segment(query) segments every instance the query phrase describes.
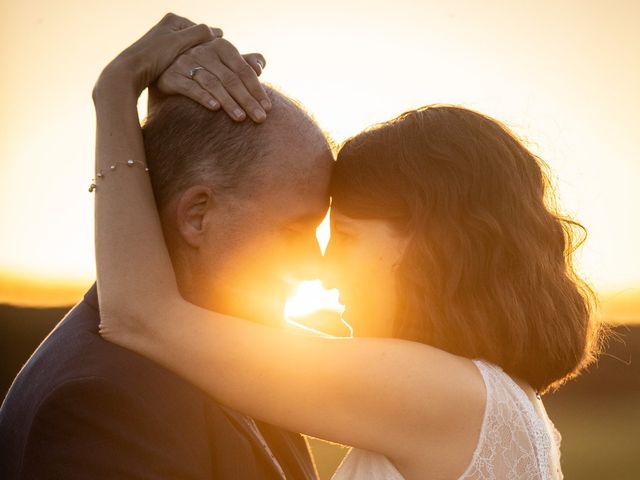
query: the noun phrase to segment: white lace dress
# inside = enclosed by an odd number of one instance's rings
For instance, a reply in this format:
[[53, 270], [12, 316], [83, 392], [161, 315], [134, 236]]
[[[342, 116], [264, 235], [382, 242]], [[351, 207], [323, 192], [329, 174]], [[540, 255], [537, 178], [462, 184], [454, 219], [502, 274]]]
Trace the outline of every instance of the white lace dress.
[[[514, 479], [559, 480], [563, 478], [560, 466], [560, 450], [561, 436], [544, 410], [542, 419], [522, 388], [498, 366], [482, 359], [473, 359], [474, 363], [482, 374], [486, 386], [487, 398], [484, 416], [478, 443], [468, 466], [458, 480], [509, 480]], [[353, 448], [347, 455], [331, 480], [404, 480], [403, 476], [385, 456], [372, 452]], [[425, 472], [424, 479], [429, 480], [429, 472]]]

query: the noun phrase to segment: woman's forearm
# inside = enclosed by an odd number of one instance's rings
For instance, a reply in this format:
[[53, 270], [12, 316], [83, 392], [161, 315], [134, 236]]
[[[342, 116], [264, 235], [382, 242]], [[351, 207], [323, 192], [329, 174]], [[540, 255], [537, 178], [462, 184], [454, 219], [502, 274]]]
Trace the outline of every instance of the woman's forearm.
[[[135, 315], [137, 307], [150, 316], [156, 300], [178, 292], [172, 267], [163, 236], [150, 182], [147, 176], [153, 173], [145, 172], [146, 161], [142, 136], [137, 110], [137, 91], [125, 78], [112, 74], [98, 81], [92, 95], [96, 111], [96, 152], [95, 163], [96, 173], [103, 172], [103, 178], [95, 177], [95, 243], [98, 293], [102, 315]], [[125, 163], [130, 159], [137, 161], [132, 167]], [[131, 206], [135, 206], [135, 215], [131, 214]]]

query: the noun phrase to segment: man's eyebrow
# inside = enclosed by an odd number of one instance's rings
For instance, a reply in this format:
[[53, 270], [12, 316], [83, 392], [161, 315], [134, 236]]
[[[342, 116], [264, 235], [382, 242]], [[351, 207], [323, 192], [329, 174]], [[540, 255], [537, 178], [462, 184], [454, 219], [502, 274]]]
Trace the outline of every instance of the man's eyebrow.
[[338, 227], [342, 229], [348, 229], [352, 228], [352, 224], [348, 218], [346, 219], [342, 219], [338, 217], [332, 217], [331, 220], [331, 225], [334, 226]]

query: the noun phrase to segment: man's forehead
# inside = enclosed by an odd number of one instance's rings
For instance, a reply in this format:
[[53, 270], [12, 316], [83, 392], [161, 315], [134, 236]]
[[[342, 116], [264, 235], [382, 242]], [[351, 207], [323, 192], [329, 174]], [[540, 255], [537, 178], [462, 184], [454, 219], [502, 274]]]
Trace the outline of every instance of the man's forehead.
[[248, 186], [253, 192], [247, 192], [255, 208], [261, 211], [264, 217], [281, 224], [296, 223], [319, 223], [324, 217], [329, 206], [329, 184], [333, 161], [331, 155], [326, 152], [315, 158], [303, 157], [309, 153], [300, 152], [301, 158], [296, 159], [296, 152], [288, 152], [290, 162], [282, 159], [264, 164], [264, 168], [257, 172], [258, 177], [253, 184]]
[[312, 210], [321, 208], [329, 203], [329, 186], [332, 164], [325, 159], [319, 159], [313, 162], [303, 160], [297, 165], [288, 165], [289, 168], [275, 168], [264, 173], [264, 177], [259, 190], [260, 196], [269, 203], [276, 204], [281, 202], [291, 209], [298, 207]]
[[281, 150], [297, 153], [305, 153], [316, 156], [322, 154], [328, 153], [333, 157], [333, 150], [332, 145], [328, 136], [312, 119], [306, 118], [303, 119], [289, 118], [286, 120], [275, 120], [271, 126], [270, 131], [267, 131], [267, 142], [272, 149]]
[[263, 138], [265, 148], [261, 157], [259, 168], [254, 171], [257, 175], [254, 194], [269, 209], [268, 216], [275, 215], [279, 221], [302, 222], [323, 218], [329, 205], [329, 182], [334, 160], [332, 147], [325, 134], [312, 117], [300, 104], [278, 92], [273, 92], [274, 106], [264, 126]]
[[272, 135], [268, 142], [260, 163], [265, 167], [266, 178], [277, 181], [283, 179], [291, 182], [304, 184], [320, 181], [328, 181], [327, 170], [331, 169], [334, 162], [334, 156], [331, 146], [321, 129], [313, 123], [305, 122], [305, 125], [287, 125], [288, 122], [281, 122], [281, 125], [274, 125]]

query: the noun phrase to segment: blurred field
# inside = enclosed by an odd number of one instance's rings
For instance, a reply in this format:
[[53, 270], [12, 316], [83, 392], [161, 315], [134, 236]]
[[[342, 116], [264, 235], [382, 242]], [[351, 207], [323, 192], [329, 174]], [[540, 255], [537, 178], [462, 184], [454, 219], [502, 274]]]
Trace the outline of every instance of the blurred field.
[[[558, 392], [544, 396], [544, 402], [550, 416], [563, 436], [562, 447], [562, 464], [566, 480], [640, 480], [640, 325], [627, 326], [621, 325], [614, 328], [618, 339], [611, 339], [605, 355], [586, 373], [563, 387]], [[0, 398], [3, 398], [18, 370], [41, 341], [67, 312], [69, 308], [21, 308], [0, 304]], [[329, 478], [347, 451], [342, 447], [313, 439], [309, 439], [322, 480]]]

